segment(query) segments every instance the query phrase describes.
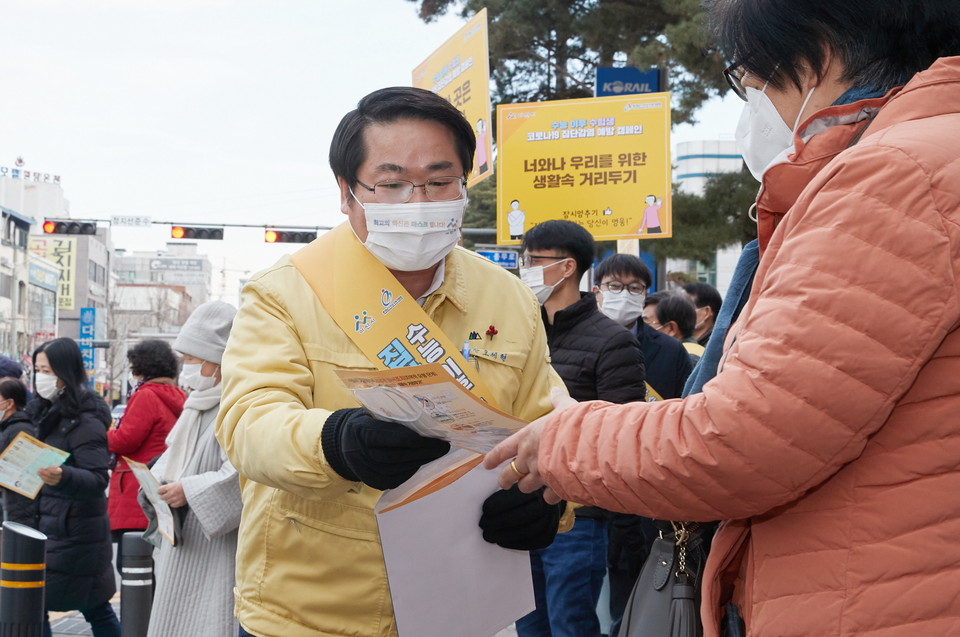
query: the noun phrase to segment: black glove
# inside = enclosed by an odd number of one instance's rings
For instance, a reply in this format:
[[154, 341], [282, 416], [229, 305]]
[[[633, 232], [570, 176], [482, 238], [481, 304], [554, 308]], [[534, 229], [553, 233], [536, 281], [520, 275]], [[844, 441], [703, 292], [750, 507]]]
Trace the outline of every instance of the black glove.
[[521, 492], [515, 484], [508, 490], [501, 490], [494, 493], [484, 501], [479, 525], [483, 532], [483, 539], [509, 549], [528, 550], [543, 548], [551, 544], [557, 532], [560, 518], [565, 506], [564, 500], [557, 504], [548, 504], [543, 498], [543, 488], [529, 494]]
[[423, 437], [400, 424], [376, 420], [360, 407], [334, 411], [327, 419], [321, 433], [322, 450], [328, 463], [342, 477], [351, 481], [359, 481], [377, 489], [384, 490], [397, 487], [411, 477], [421, 466], [446, 454], [450, 448], [449, 443], [439, 439]]

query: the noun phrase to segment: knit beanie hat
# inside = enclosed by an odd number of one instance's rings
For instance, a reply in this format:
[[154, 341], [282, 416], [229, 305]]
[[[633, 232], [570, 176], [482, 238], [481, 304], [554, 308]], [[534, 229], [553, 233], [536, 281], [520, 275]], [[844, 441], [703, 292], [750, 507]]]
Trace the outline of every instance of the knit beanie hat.
[[181, 328], [179, 333], [173, 345], [173, 349], [185, 354], [218, 364], [222, 363], [222, 358], [235, 315], [238, 311], [232, 305], [219, 301], [209, 301], [197, 307]]

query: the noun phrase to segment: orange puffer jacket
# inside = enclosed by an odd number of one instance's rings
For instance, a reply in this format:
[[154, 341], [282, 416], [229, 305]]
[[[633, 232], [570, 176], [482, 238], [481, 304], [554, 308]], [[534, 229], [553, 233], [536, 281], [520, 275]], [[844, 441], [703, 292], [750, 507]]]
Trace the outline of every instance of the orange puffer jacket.
[[[723, 519], [705, 569], [702, 612], [707, 636], [717, 636], [721, 604], [732, 599], [744, 613], [749, 635], [790, 636], [957, 634], [960, 630], [960, 286], [960, 58], [943, 58], [890, 97], [825, 109], [802, 127], [809, 139], [787, 163], [770, 168], [759, 203], [762, 255], [748, 303], [728, 337], [720, 372], [699, 394], [683, 400], [622, 405], [586, 402], [548, 417], [542, 435], [538, 467], [548, 483], [569, 500], [658, 518], [700, 520]], [[868, 127], [864, 118], [880, 109]]]

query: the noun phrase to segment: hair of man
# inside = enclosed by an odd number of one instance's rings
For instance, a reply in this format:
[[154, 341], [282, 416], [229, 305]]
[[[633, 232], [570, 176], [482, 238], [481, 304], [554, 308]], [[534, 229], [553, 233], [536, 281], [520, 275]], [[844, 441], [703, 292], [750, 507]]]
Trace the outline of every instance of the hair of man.
[[682, 339], [691, 338], [696, 325], [696, 310], [694, 304], [684, 292], [677, 290], [670, 290], [655, 293], [646, 297], [645, 305], [656, 305], [655, 312], [657, 320], [662, 326], [672, 321], [676, 324]]
[[4, 400], [13, 400], [16, 410], [20, 411], [26, 406], [27, 398], [27, 391], [26, 387], [22, 381], [18, 379], [10, 377], [5, 377], [0, 380], [0, 397]]
[[594, 258], [594, 240], [591, 234], [579, 224], [565, 220], [549, 220], [537, 224], [524, 234], [522, 248], [524, 252], [532, 251], [551, 250], [561, 253], [574, 259], [577, 265], [577, 281], [592, 267]]
[[614, 254], [600, 262], [594, 271], [594, 280], [598, 286], [607, 277], [620, 278], [635, 278], [640, 280], [648, 290], [652, 284], [652, 275], [648, 267], [639, 257], [629, 254]]
[[473, 128], [460, 111], [446, 100], [433, 92], [413, 87], [393, 87], [377, 90], [362, 98], [355, 109], [343, 117], [332, 138], [328, 160], [336, 178], [342, 178], [351, 188], [357, 184], [357, 172], [366, 159], [366, 149], [363, 137], [364, 131], [372, 124], [388, 124], [403, 120], [435, 121], [445, 126], [453, 133], [458, 157], [462, 164], [465, 176], [472, 171], [476, 140]]
[[683, 286], [683, 290], [689, 295], [698, 309], [706, 306], [710, 307], [714, 318], [716, 318], [720, 310], [722, 303], [722, 298], [718, 290], [712, 285], [702, 282], [692, 282]]

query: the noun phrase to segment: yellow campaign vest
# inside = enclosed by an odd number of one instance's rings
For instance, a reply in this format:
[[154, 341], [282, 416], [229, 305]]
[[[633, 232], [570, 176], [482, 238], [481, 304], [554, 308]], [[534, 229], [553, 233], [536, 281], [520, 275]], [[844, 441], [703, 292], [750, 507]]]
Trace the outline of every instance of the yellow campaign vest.
[[660, 394], [650, 385], [650, 383], [645, 381], [646, 389], [646, 402], [656, 402], [664, 400]]
[[392, 275], [358, 240], [347, 221], [346, 222], [334, 228], [292, 255], [293, 264], [310, 286], [328, 313], [375, 367], [382, 370], [437, 363], [460, 384], [493, 406], [497, 406], [493, 394], [469, 365], [460, 351]]

